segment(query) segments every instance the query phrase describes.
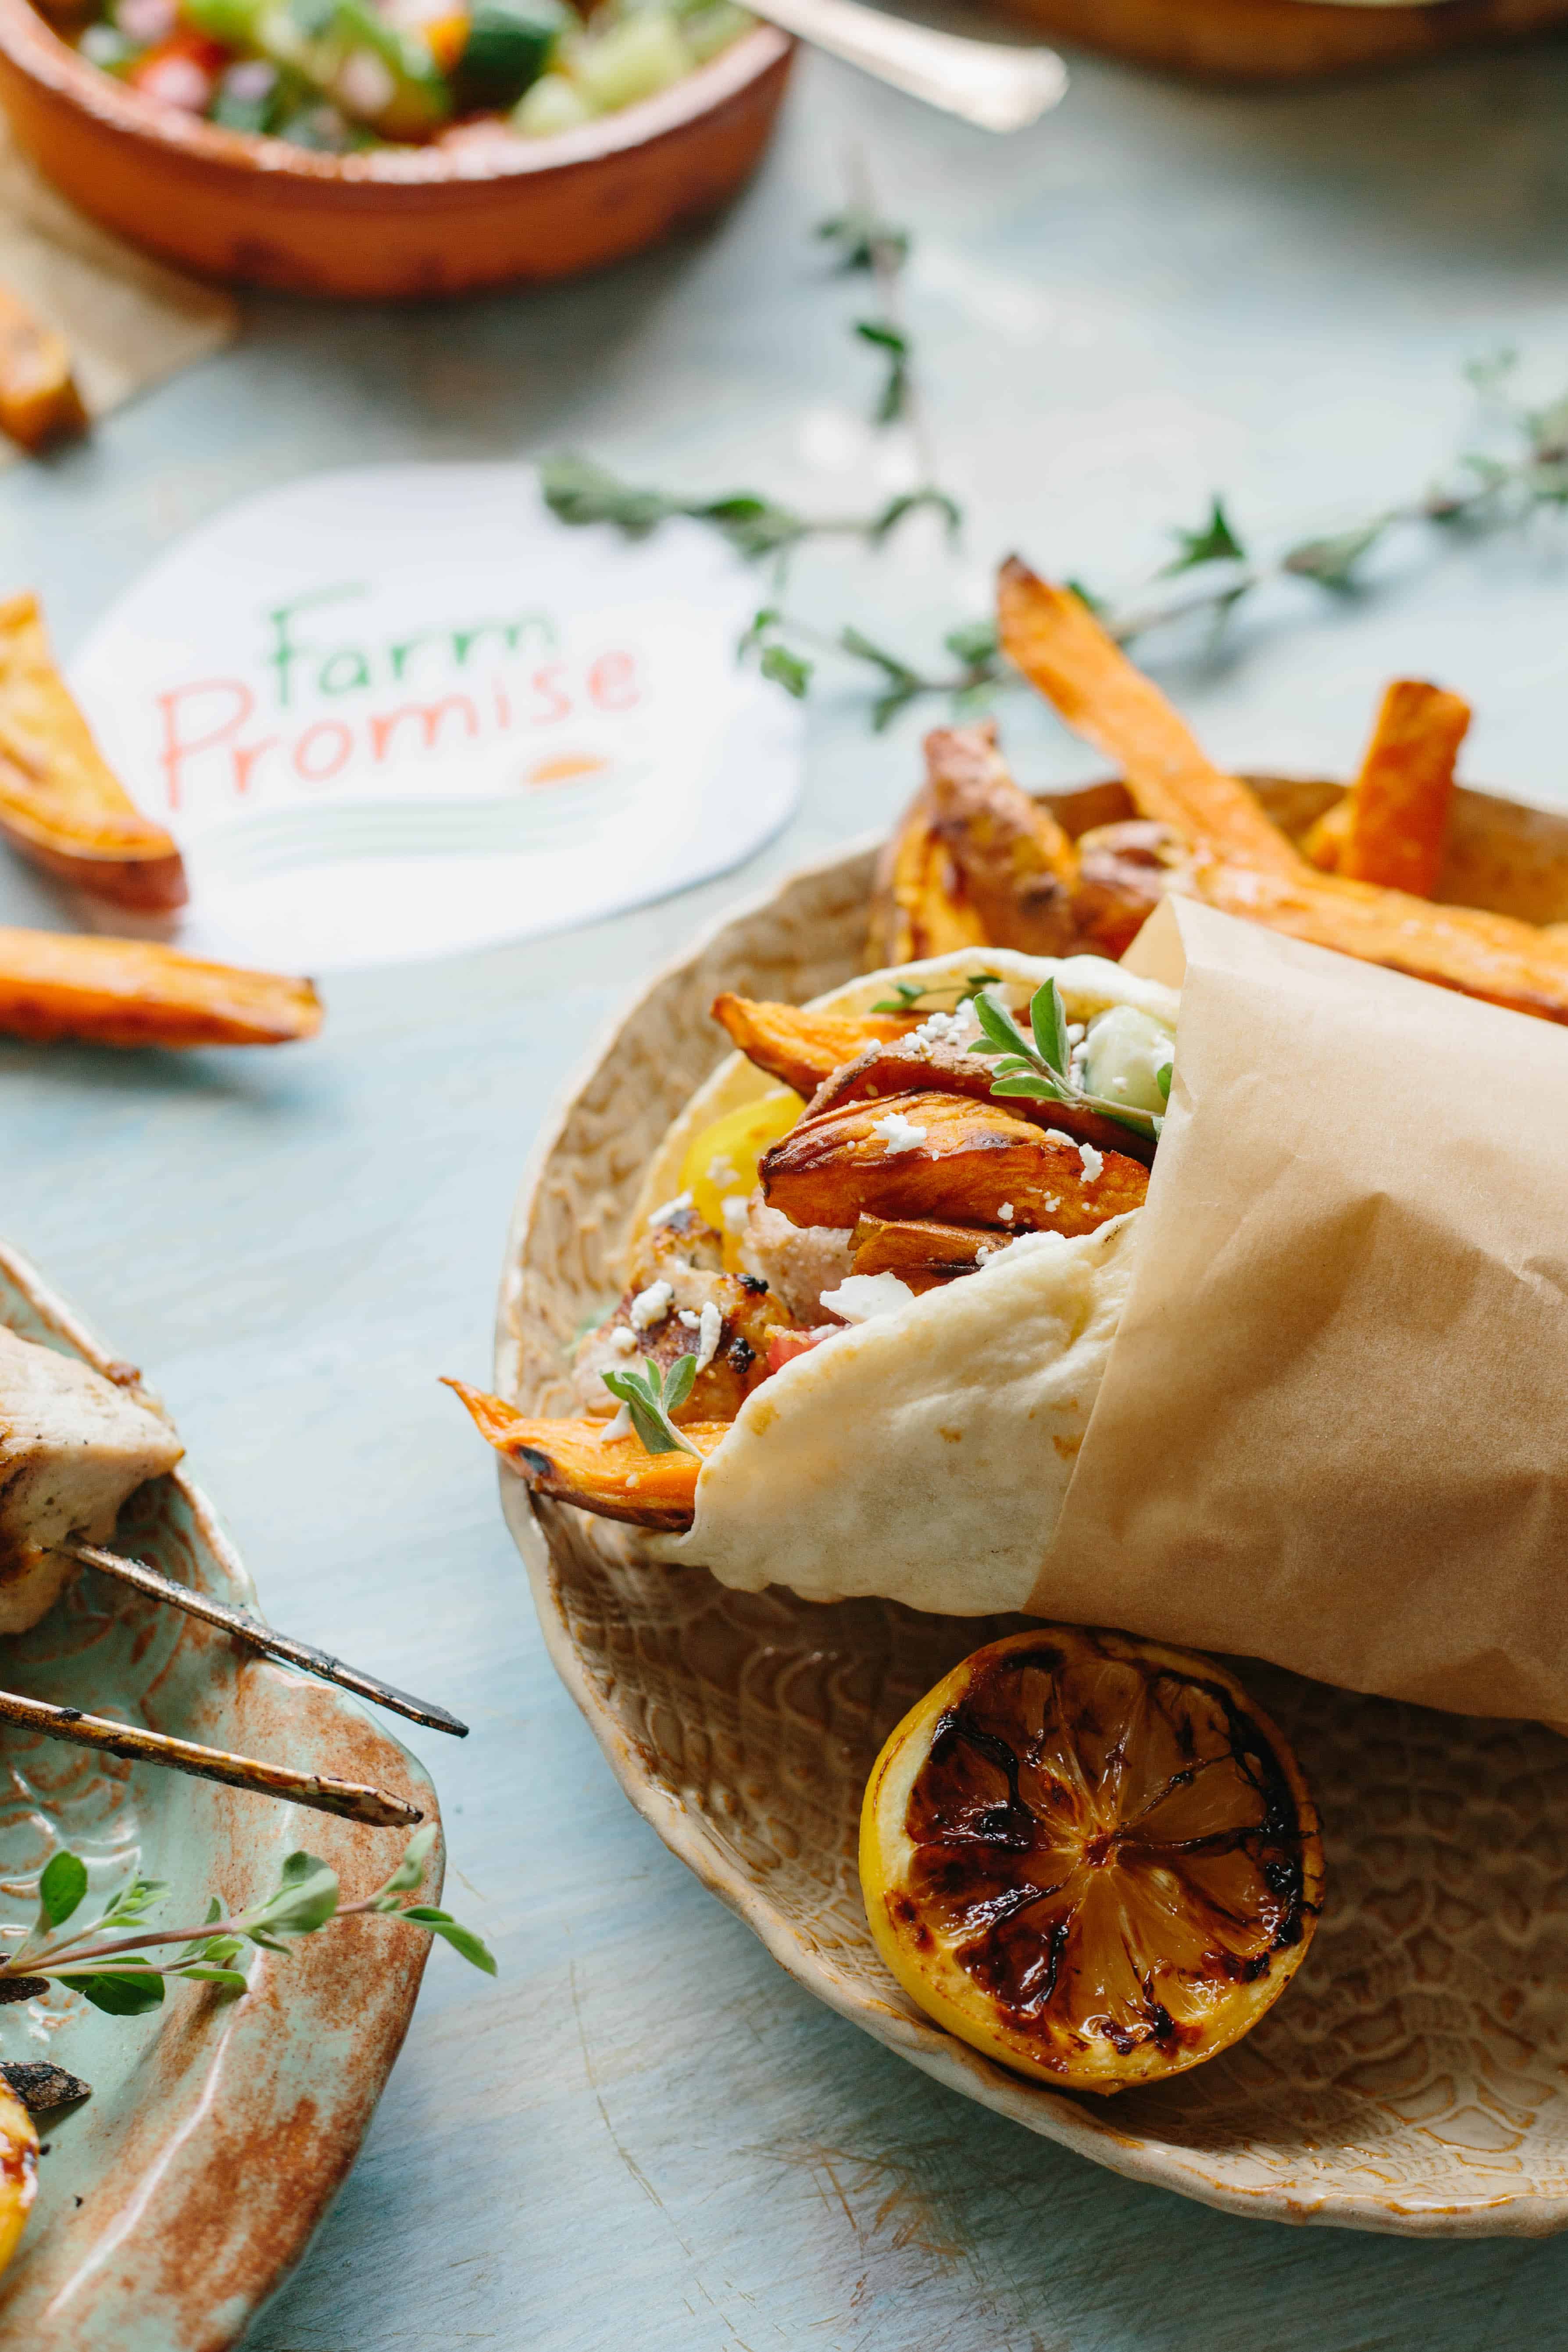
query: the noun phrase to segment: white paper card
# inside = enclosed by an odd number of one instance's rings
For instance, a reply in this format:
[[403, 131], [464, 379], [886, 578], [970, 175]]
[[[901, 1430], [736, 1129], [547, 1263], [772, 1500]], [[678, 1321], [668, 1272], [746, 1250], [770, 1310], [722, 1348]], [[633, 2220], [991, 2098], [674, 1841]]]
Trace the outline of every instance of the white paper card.
[[640, 544], [557, 524], [543, 506], [532, 468], [511, 464], [378, 466], [314, 477], [242, 503], [185, 538], [112, 608], [74, 663], [70, 676], [107, 756], [140, 804], [175, 834], [187, 861], [193, 898], [174, 936], [190, 952], [308, 971], [439, 955], [587, 922], [698, 882], [742, 860], [784, 823], [799, 796], [799, 710], [736, 661], [735, 644], [759, 598], [756, 579], [709, 532], [678, 522]]

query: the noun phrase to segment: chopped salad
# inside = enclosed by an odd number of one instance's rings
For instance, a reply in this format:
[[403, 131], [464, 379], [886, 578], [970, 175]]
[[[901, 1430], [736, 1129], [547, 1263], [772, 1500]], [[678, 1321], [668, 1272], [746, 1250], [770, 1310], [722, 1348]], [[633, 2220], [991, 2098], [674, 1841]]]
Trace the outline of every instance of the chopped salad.
[[99, 15], [68, 35], [84, 58], [153, 99], [232, 130], [275, 136], [303, 148], [336, 154], [384, 144], [466, 144], [503, 131], [531, 139], [566, 131], [661, 91], [720, 53], [755, 21], [731, 0], [605, 0], [582, 15], [565, 0], [108, 0]]

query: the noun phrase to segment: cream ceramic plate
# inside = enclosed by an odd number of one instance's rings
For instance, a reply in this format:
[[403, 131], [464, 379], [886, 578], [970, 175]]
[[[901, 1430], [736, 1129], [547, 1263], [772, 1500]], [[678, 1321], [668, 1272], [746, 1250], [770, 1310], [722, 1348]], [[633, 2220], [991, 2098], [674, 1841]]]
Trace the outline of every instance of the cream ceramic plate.
[[[1189, 2076], [1108, 2100], [1058, 2094], [1008, 2075], [923, 2019], [877, 1958], [862, 1913], [854, 1857], [862, 1785], [883, 1739], [916, 1697], [1005, 1622], [933, 1618], [877, 1601], [812, 1605], [780, 1591], [740, 1596], [699, 1571], [647, 1565], [632, 1530], [531, 1499], [521, 1481], [502, 1472], [502, 1495], [553, 1658], [638, 1811], [807, 1990], [920, 2067], [1004, 2115], [1117, 2171], [1244, 2214], [1421, 2235], [1542, 2234], [1568, 2225], [1568, 1743], [1539, 1727], [1449, 1717], [1346, 1695], [1252, 1664], [1240, 1672], [1293, 1740], [1322, 1811], [1331, 1892], [1322, 1925], [1296, 1983], [1247, 2042]], [[600, 1048], [542, 1143], [518, 1205], [502, 1287], [497, 1384], [531, 1411], [569, 1411], [564, 1357], [579, 1328], [618, 1292], [617, 1255], [644, 1162], [676, 1109], [722, 1056], [707, 1006], [721, 988], [802, 1002], [858, 970], [873, 853], [863, 849], [803, 873], [725, 924], [650, 986]], [[1550, 919], [1568, 916], [1568, 821], [1463, 795], [1447, 894]], [[1333, 790], [1304, 783], [1270, 793], [1287, 823], [1309, 822]], [[1118, 813], [1103, 791], [1057, 804], [1076, 826]]]
[[[138, 2019], [107, 2018], [63, 1991], [0, 2010], [0, 2057], [51, 2060], [92, 2084], [91, 2099], [43, 2119], [38, 2198], [16, 2257], [0, 2283], [0, 2343], [27, 2352], [226, 2352], [296, 2263], [353, 2162], [410, 2019], [429, 1947], [423, 1932], [356, 1919], [253, 1963], [252, 1990], [231, 2001], [199, 1990], [172, 1989], [162, 2009]], [[86, 1570], [37, 1628], [0, 1646], [7, 1687], [215, 1745], [384, 1786], [437, 1818], [433, 1790], [418, 1763], [344, 1694], [265, 1659], [230, 1637]], [[153, 1926], [200, 1919], [213, 1892], [240, 1906], [271, 1891], [286, 1854], [301, 1845], [331, 1864], [349, 1900], [372, 1889], [395, 1865], [407, 1832], [372, 1829], [163, 1769], [135, 1766], [8, 1727], [0, 1735], [0, 1874], [8, 1920], [31, 1916], [38, 1871], [58, 1843], [172, 1883]], [[134, 1495], [120, 1517], [119, 1545], [176, 1580], [249, 1607], [255, 1592], [210, 1506], [182, 1467]], [[108, 1370], [112, 1358], [21, 1259], [0, 1248], [0, 1324]]]

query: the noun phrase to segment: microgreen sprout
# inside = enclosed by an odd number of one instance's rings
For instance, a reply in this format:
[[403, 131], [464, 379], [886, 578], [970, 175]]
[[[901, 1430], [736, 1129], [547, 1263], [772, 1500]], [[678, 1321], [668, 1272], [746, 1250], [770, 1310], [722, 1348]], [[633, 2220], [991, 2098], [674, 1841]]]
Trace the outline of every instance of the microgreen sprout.
[[[139, 1877], [121, 1888], [87, 1927], [62, 1933], [89, 1894], [89, 1872], [81, 1857], [68, 1850], [55, 1853], [40, 1875], [38, 1916], [16, 1947], [0, 1965], [0, 2003], [27, 1998], [58, 1981], [109, 2014], [133, 2016], [159, 2007], [168, 1981], [209, 1984], [231, 1995], [248, 1990], [247, 1969], [237, 1965], [248, 1945], [277, 1954], [287, 1954], [286, 1937], [315, 1933], [335, 1919], [374, 1914], [404, 1919], [448, 1942], [461, 1956], [489, 1975], [497, 1973], [493, 1958], [480, 1938], [437, 1906], [405, 1899], [418, 1893], [437, 1833], [435, 1823], [416, 1831], [394, 1873], [371, 1895], [353, 1904], [341, 1903], [338, 1877], [329, 1865], [303, 1851], [287, 1856], [276, 1889], [259, 1903], [233, 1914], [214, 1895], [202, 1926], [158, 1929], [148, 1925], [149, 1915], [169, 1892], [165, 1883]], [[168, 1959], [148, 1957], [158, 1947], [180, 1947]]]
[[[993, 996], [981, 992], [973, 1001], [984, 1035], [967, 1049], [972, 1053], [999, 1055], [992, 1087], [993, 1094], [1056, 1101], [1091, 1110], [1142, 1136], [1158, 1140], [1164, 1121], [1161, 1116], [1095, 1095], [1080, 1086], [1073, 1075], [1065, 1014], [1054, 979], [1047, 979], [1031, 1000], [1029, 1011], [1031, 1036], [1026, 1036], [1008, 1010]], [[1168, 1097], [1170, 1065], [1161, 1072], [1162, 1091]]]
[[601, 1375], [607, 1389], [626, 1409], [637, 1435], [647, 1451], [655, 1454], [680, 1450], [696, 1455], [698, 1450], [674, 1425], [672, 1416], [689, 1399], [697, 1373], [697, 1358], [692, 1352], [679, 1357], [663, 1377], [656, 1361], [645, 1358], [640, 1372], [630, 1370], [605, 1371]]

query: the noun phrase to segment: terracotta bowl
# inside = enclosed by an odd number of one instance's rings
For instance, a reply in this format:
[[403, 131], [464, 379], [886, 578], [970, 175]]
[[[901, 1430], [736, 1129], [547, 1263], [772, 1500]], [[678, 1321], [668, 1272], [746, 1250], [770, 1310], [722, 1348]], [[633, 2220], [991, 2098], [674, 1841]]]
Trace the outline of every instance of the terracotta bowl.
[[[1021, 1621], [941, 1617], [871, 1599], [816, 1605], [782, 1590], [729, 1591], [700, 1568], [653, 1564], [632, 1529], [540, 1501], [503, 1469], [501, 1493], [552, 1655], [631, 1801], [707, 1887], [736, 1910], [800, 1985], [904, 2059], [1000, 2115], [1116, 2172], [1243, 2215], [1428, 2237], [1533, 2236], [1568, 2228], [1568, 1742], [1539, 1725], [1445, 1715], [1338, 1691], [1250, 1661], [1239, 1672], [1295, 1747], [1322, 1812], [1330, 1898], [1310, 1952], [1286, 1996], [1245, 2042], [1189, 2075], [1107, 2099], [1061, 2093], [1004, 2072], [916, 2011], [884, 1967], [867, 1927], [855, 1863], [860, 1795], [881, 1743], [910, 1706], [967, 1653]], [[539, 1141], [511, 1228], [499, 1310], [496, 1386], [534, 1412], [569, 1412], [572, 1340], [620, 1289], [622, 1245], [644, 1167], [670, 1118], [723, 1056], [708, 1008], [720, 989], [803, 1003], [861, 971], [875, 850], [864, 845], [797, 875], [727, 919], [648, 985], [595, 1055]], [[1568, 819], [1466, 792], [1459, 794], [1442, 897], [1542, 921], [1568, 918]], [[1328, 782], [1252, 779], [1276, 819], [1298, 834], [1340, 795]], [[1050, 800], [1073, 834], [1131, 813], [1123, 787], [1110, 784]]]
[[666, 92], [571, 132], [538, 141], [479, 135], [463, 147], [372, 151], [339, 158], [219, 128], [144, 98], [76, 55], [25, 0], [0, 0], [0, 100], [20, 145], [47, 178], [106, 228], [206, 277], [329, 297], [426, 299], [505, 282], [556, 280], [630, 255], [720, 208], [761, 159], [789, 73], [794, 44], [773, 27], [759, 27]]

